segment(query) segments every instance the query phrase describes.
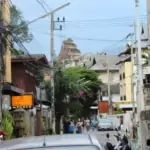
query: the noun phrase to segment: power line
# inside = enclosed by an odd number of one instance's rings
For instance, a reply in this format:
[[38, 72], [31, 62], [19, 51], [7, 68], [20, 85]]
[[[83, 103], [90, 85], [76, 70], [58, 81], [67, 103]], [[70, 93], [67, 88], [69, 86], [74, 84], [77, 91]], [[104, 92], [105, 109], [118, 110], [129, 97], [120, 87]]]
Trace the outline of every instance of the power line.
[[[126, 17], [110, 18], [104, 19], [100, 18], [94, 19], [89, 20], [91, 19], [85, 20], [67, 20], [66, 23], [83, 23], [98, 22], [119, 22], [128, 21], [135, 20], [135, 17], [133, 16], [127, 16]], [[147, 17], [147, 15], [141, 15], [141, 20], [148, 18]]]
[[[56, 35], [56, 34], [53, 36], [60, 37], [65, 38], [63, 37], [68, 38], [68, 37], [79, 40], [92, 41], [106, 42], [121, 42], [124, 40], [120, 40], [108, 39], [103, 39], [89, 38], [83, 37], [79, 37], [68, 35]], [[47, 35], [51, 34], [49, 33], [45, 33], [47, 32], [43, 33], [45, 32], [39, 32], [39, 33]], [[130, 40], [125, 40], [128, 41], [132, 41]], [[37, 33], [37, 32], [36, 31], [36, 33]]]

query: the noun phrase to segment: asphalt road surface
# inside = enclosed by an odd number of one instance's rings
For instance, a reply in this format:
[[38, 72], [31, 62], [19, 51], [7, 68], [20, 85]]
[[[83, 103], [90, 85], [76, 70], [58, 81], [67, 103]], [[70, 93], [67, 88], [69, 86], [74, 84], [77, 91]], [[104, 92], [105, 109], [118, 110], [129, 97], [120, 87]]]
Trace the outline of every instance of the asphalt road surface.
[[[110, 140], [113, 145], [116, 145], [117, 141], [114, 135], [118, 134], [115, 132], [117, 131], [97, 131], [97, 129], [93, 130], [95, 131], [90, 130], [89, 132], [92, 134], [96, 135], [97, 138], [101, 145], [104, 146], [105, 145], [107, 141], [106, 135], [108, 132], [110, 136]], [[86, 129], [85, 131], [82, 132], [87, 133]]]
[[116, 141], [117, 142], [115, 137], [113, 136], [117, 133], [114, 131], [94, 131], [94, 133], [96, 136], [101, 145], [103, 145], [103, 147], [106, 143], [107, 142], [106, 135], [108, 132], [110, 135], [110, 139], [112, 144], [115, 145], [116, 145]]

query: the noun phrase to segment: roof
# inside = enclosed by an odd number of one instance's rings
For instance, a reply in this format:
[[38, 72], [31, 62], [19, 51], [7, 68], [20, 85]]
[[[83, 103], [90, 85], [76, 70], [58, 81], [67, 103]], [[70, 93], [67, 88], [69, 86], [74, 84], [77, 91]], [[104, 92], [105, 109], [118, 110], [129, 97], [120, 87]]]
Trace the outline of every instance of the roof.
[[96, 71], [101, 70], [107, 70], [107, 63], [108, 61], [108, 66], [109, 70], [119, 70], [119, 68], [116, 64], [118, 61], [122, 59], [123, 58], [118, 57], [120, 56], [114, 55], [97, 55], [95, 56], [96, 64], [90, 68], [92, 69], [90, 70], [98, 70]]
[[43, 54], [32, 54], [26, 55], [27, 54], [23, 55], [14, 56], [14, 54], [12, 57], [12, 61], [16, 61], [14, 62], [18, 61], [22, 61], [29, 60], [34, 61], [32, 60], [37, 61], [41, 59], [44, 58], [46, 63], [49, 64], [49, 63], [46, 56]]
[[[141, 32], [141, 48], [144, 49], [148, 49], [148, 36], [147, 25], [144, 25], [142, 26], [143, 30], [142, 28], [143, 32], [142, 34]], [[131, 42], [129, 43], [127, 43], [123, 51], [117, 55], [119, 56], [127, 54], [130, 54], [131, 52], [131, 47], [130, 49]], [[132, 46], [133, 46], [133, 49], [137, 48], [137, 44], [135, 41]]]
[[7, 150], [13, 150], [27, 148], [31, 148], [42, 147], [45, 139], [45, 141], [46, 146], [54, 146], [77, 145], [95, 145], [101, 148], [101, 147], [98, 141], [95, 136], [86, 134], [73, 134], [69, 135], [60, 135], [44, 136], [38, 136], [22, 138], [19, 138], [7, 141], [3, 141], [5, 142], [2, 144], [0, 144], [0, 150], [6, 150], [7, 147]]
[[121, 60], [116, 63], [116, 65], [118, 65], [125, 62], [130, 61], [131, 61], [131, 55], [128, 56]]

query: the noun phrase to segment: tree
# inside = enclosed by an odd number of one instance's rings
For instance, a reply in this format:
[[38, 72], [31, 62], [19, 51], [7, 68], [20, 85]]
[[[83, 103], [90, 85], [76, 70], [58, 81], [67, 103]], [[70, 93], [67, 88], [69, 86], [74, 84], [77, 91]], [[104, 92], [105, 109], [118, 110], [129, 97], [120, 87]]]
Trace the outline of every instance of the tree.
[[[55, 89], [56, 107], [56, 112], [60, 113], [62, 115], [65, 113], [67, 105], [63, 101], [67, 99], [67, 96], [69, 96], [69, 99], [74, 101], [75, 100], [79, 100], [79, 101], [84, 108], [88, 107], [88, 111], [89, 109], [89, 108], [96, 99], [97, 95], [97, 92], [99, 88], [101, 83], [98, 79], [98, 75], [95, 71], [89, 70], [83, 67], [72, 67], [63, 70], [59, 69], [59, 70], [55, 72]], [[47, 82], [46, 87], [46, 89], [49, 89], [48, 92], [49, 99], [51, 99], [50, 92], [51, 90], [49, 82]]]
[[31, 33], [29, 31], [28, 25], [26, 20], [24, 19], [21, 11], [14, 5], [13, 4], [10, 8], [10, 12], [11, 24], [12, 30], [11, 28], [12, 34], [12, 38], [14, 43], [15, 42], [17, 43], [21, 41], [22, 42], [29, 42], [31, 41], [33, 37]]
[[[82, 116], [80, 115], [86, 114], [86, 115], [90, 113], [90, 107], [96, 99], [97, 97], [97, 92], [99, 88], [101, 83], [98, 79], [98, 75], [95, 71], [89, 70], [83, 67], [73, 67], [65, 69], [62, 69], [57, 66], [57, 70], [55, 73], [55, 79], [54, 77], [55, 83], [55, 95], [56, 103], [55, 101], [56, 120], [56, 124], [60, 125], [59, 124], [60, 118], [63, 114], [63, 116], [67, 114], [67, 111], [68, 107], [70, 109], [70, 113], [77, 117]], [[51, 101], [51, 90], [50, 83], [48, 80], [45, 85], [47, 92], [48, 99]], [[66, 101], [69, 95], [69, 101]]]
[[[70, 95], [73, 101], [74, 100], [79, 100], [83, 107], [82, 106], [82, 110], [80, 114], [80, 115], [87, 116], [91, 113], [90, 107], [97, 98], [97, 93], [100, 87], [102, 81], [98, 80], [98, 75], [95, 71], [87, 69], [88, 68], [82, 67], [70, 67], [72, 68], [67, 68], [65, 72], [67, 75], [69, 79], [69, 83], [74, 86], [73, 91], [74, 89], [75, 93], [72, 91], [72, 94], [75, 94], [77, 92], [79, 93], [75, 96], [74, 95]], [[80, 85], [76, 84], [74, 83], [79, 83], [80, 81]]]

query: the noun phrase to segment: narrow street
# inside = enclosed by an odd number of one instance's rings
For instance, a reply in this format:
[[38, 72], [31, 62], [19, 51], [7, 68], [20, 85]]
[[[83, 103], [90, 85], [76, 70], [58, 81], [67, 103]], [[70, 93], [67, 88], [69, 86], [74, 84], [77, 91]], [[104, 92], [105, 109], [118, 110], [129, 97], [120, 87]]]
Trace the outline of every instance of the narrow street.
[[[109, 133], [109, 139], [111, 143], [107, 143], [107, 148], [112, 147], [120, 142], [123, 148], [130, 147], [135, 150], [149, 150], [150, 144], [150, 44], [150, 0], [116, 0], [112, 1], [108, 0], [101, 1], [59, 0], [50, 1], [46, 0], [0, 0], [0, 142], [4, 140], [6, 144], [5, 148], [1, 143], [0, 147], [9, 150], [24, 149], [36, 149], [41, 147], [41, 141], [44, 147], [54, 146], [57, 141], [56, 149], [64, 145], [74, 147], [75, 141], [78, 147], [85, 145], [89, 147], [89, 143], [93, 146], [95, 141], [97, 148], [102, 149], [100, 145], [104, 146], [108, 140], [105, 134]], [[110, 131], [98, 131], [89, 130], [95, 128], [102, 130], [112, 130]], [[48, 134], [46, 142], [44, 136]], [[65, 140], [64, 144], [60, 139]], [[22, 144], [18, 138], [21, 138]], [[52, 141], [53, 137], [57, 138]], [[33, 142], [29, 140], [33, 138]]]

